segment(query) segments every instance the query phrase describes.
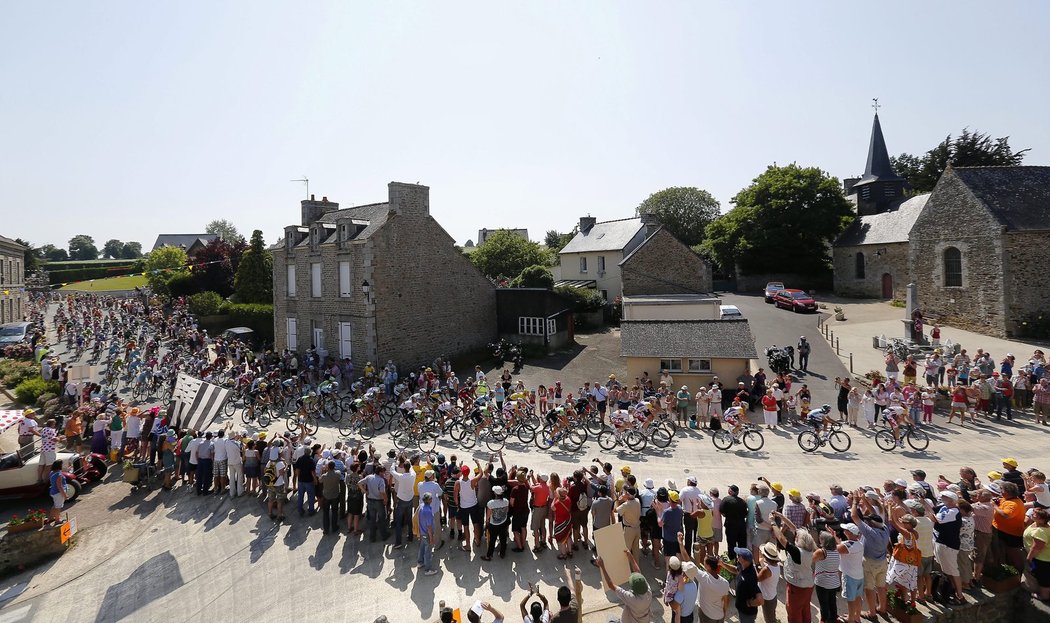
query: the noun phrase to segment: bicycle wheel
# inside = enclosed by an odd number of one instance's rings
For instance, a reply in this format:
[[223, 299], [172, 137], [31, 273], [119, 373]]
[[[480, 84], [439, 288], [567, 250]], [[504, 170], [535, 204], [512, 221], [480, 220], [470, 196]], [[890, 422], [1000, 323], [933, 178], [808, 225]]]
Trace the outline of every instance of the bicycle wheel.
[[655, 446], [662, 449], [668, 447], [671, 443], [673, 439], [673, 435], [668, 427], [658, 426], [652, 430], [649, 439], [653, 444]]
[[518, 427], [517, 436], [520, 442], [524, 444], [532, 443], [536, 435], [536, 431], [533, 425], [523, 421]]
[[460, 441], [467, 432], [467, 428], [463, 421], [457, 420], [452, 423], [449, 429], [449, 436], [455, 441]]
[[392, 402], [386, 402], [379, 408], [379, 414], [383, 419], [385, 423], [389, 423], [399, 412], [397, 405]]
[[331, 421], [336, 422], [340, 421], [343, 416], [343, 412], [336, 398], [330, 397], [325, 400], [323, 407], [324, 413]]
[[914, 449], [918, 451], [924, 451], [928, 448], [930, 441], [928, 434], [921, 430], [914, 427], [908, 434], [907, 439], [909, 445]]
[[616, 434], [612, 429], [605, 429], [599, 433], [597, 438], [598, 444], [603, 450], [609, 451], [615, 448], [618, 442]]
[[580, 450], [587, 439], [585, 429], [574, 430], [563, 436], [561, 443], [566, 450], [570, 452], [576, 452]]
[[586, 418], [584, 426], [590, 434], [598, 435], [605, 429], [605, 425], [602, 423], [601, 418], [596, 415]]
[[435, 449], [436, 441], [434, 437], [424, 431], [424, 433], [417, 436], [416, 442], [419, 448], [422, 453], [430, 453]]
[[799, 434], [797, 441], [800, 448], [806, 452], [813, 452], [817, 450], [820, 444], [817, 435], [812, 431], [804, 431]]
[[537, 447], [543, 450], [548, 450], [554, 445], [553, 436], [553, 425], [549, 424], [539, 431], [535, 437], [534, 442]]
[[286, 429], [290, 432], [294, 433], [298, 431], [300, 423], [300, 416], [296, 414], [290, 414], [285, 417], [285, 423]]
[[[241, 419], [242, 423], [246, 425], [251, 424], [253, 418], [249, 414], [249, 410], [245, 409], [241, 414]], [[226, 414], [232, 416], [233, 414], [232, 412]]]
[[846, 452], [851, 446], [851, 437], [845, 431], [836, 430], [831, 433], [828, 439], [829, 443], [833, 449], [839, 452]]
[[758, 451], [764, 446], [764, 436], [759, 430], [746, 430], [742, 436], [742, 441], [745, 447], [752, 451]]
[[475, 447], [479, 441], [479, 437], [475, 433], [474, 429], [468, 427], [466, 430], [464, 435], [459, 440], [460, 444], [466, 449], [470, 449]]
[[257, 421], [260, 428], [265, 428], [269, 426], [272, 420], [271, 413], [272, 405], [266, 405], [263, 407], [256, 410]]
[[496, 452], [502, 450], [505, 446], [506, 440], [506, 436], [495, 435], [493, 431], [486, 431], [483, 435], [485, 444], [491, 452]]
[[647, 444], [647, 439], [645, 435], [638, 431], [634, 430], [628, 430], [624, 436], [624, 443], [631, 449], [635, 451], [641, 451]]
[[358, 429], [358, 422], [351, 418], [338, 426], [338, 432], [340, 436], [349, 437]]
[[880, 430], [875, 436], [875, 441], [878, 447], [884, 451], [892, 451], [896, 446], [896, 441], [892, 433], [887, 430]]
[[722, 450], [728, 450], [733, 446], [734, 441], [732, 433], [724, 429], [722, 430], [716, 431], [712, 437], [712, 441], [716, 448]]

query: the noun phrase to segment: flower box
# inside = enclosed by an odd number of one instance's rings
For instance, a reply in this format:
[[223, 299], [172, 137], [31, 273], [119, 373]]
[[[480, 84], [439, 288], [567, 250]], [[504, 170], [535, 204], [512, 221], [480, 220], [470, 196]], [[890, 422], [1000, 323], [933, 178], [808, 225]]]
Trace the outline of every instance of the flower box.
[[11, 534], [40, 530], [43, 526], [43, 521], [27, 521], [14, 525], [9, 525], [7, 529], [8, 533]]
[[926, 618], [920, 613], [908, 614], [906, 610], [902, 608], [898, 608], [890, 606], [889, 611], [894, 620], [898, 621], [901, 623], [922, 623]]
[[993, 594], [1001, 594], [1013, 591], [1020, 586], [1021, 579], [1021, 575], [1014, 575], [1006, 577], [1002, 579], [994, 579], [986, 575], [982, 577], [982, 586]]

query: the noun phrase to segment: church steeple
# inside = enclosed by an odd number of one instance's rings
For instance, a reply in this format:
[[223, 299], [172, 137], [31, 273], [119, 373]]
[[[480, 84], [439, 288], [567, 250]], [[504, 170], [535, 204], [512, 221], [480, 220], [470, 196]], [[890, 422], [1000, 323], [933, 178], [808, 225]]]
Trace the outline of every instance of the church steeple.
[[863, 216], [880, 213], [896, 206], [904, 196], [907, 181], [893, 170], [878, 114], [878, 103], [876, 98], [875, 103], [876, 112], [874, 117], [865, 169], [862, 177], [850, 186], [848, 194], [857, 196], [858, 214]]

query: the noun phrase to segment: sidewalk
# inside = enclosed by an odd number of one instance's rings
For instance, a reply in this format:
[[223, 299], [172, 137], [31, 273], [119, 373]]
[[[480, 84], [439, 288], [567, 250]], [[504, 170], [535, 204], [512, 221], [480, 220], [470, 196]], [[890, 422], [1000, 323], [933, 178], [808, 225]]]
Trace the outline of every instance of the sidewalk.
[[[849, 299], [828, 299], [828, 310], [820, 310], [826, 314], [821, 331], [833, 348], [849, 369], [852, 354], [852, 373], [860, 378], [870, 370], [884, 370], [884, 352], [872, 346], [872, 338], [884, 336], [888, 339], [905, 337], [904, 308], [897, 308], [884, 301], [860, 301]], [[979, 334], [941, 324], [941, 343], [959, 343], [972, 357], [979, 347], [990, 353], [997, 364], [1008, 352], [1016, 356], [1018, 366], [1023, 365], [1038, 345], [1015, 340], [1007, 340]], [[846, 320], [836, 322], [833, 311], [834, 306], [842, 307]]]

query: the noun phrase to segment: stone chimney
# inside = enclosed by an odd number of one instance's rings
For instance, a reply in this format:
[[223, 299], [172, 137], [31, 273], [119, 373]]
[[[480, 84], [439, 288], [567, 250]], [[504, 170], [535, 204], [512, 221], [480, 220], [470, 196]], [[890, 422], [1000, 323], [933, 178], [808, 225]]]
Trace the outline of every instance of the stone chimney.
[[325, 214], [339, 209], [339, 203], [328, 201], [327, 197], [323, 197], [320, 201], [315, 200], [315, 195], [311, 195], [310, 199], [301, 201], [301, 225], [305, 227], [309, 226], [318, 220]]
[[420, 217], [429, 215], [429, 187], [416, 184], [411, 184], [399, 182], [389, 182], [388, 187], [388, 194], [389, 210], [391, 214], [399, 214], [407, 216]]
[[579, 224], [579, 233], [587, 233], [596, 223], [596, 218], [588, 215], [584, 217], [580, 217]]
[[640, 213], [640, 221], [645, 228], [645, 232], [644, 234], [646, 238], [654, 234], [661, 225], [655, 216], [647, 213]]

